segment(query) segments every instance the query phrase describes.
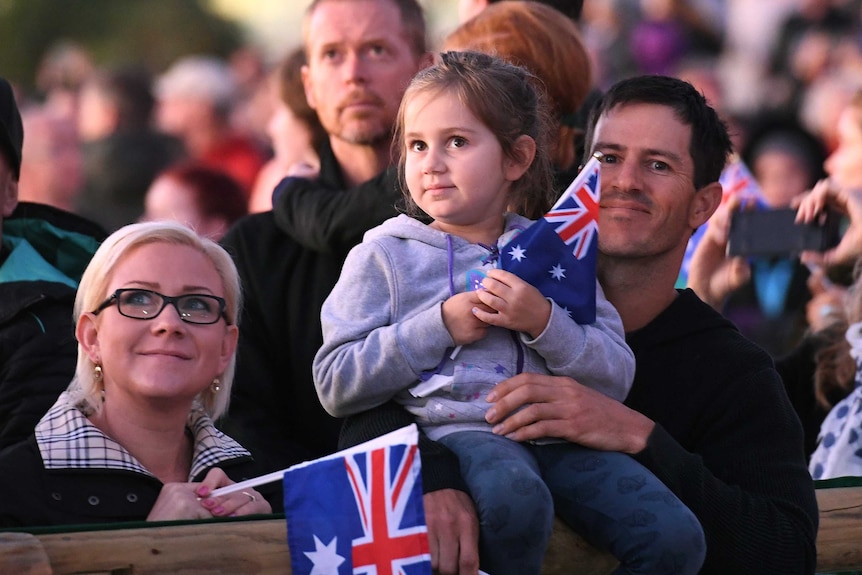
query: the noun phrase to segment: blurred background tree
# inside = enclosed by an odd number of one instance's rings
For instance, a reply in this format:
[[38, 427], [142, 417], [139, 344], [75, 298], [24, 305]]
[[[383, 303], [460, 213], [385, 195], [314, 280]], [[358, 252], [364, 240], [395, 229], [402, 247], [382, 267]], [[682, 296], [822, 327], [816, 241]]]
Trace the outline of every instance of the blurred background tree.
[[39, 64], [53, 53], [57, 57], [74, 57], [66, 48], [76, 45], [81, 46], [97, 65], [110, 65], [134, 62], [142, 64], [153, 73], [158, 73], [180, 56], [197, 53], [207, 53], [226, 57], [244, 42], [241, 25], [217, 15], [204, 0], [0, 0], [0, 75], [7, 77], [25, 91], [38, 91]]

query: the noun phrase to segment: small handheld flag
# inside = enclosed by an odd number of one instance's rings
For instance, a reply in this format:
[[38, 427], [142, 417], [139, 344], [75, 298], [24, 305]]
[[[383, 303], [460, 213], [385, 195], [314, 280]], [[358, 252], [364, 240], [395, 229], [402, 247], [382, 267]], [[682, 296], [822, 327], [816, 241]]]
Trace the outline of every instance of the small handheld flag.
[[284, 474], [284, 502], [292, 567], [294, 575], [352, 574], [403, 575], [431, 575], [431, 566], [423, 504], [416, 428], [415, 424], [404, 429], [402, 434], [390, 438], [391, 443], [361, 446], [288, 469]]
[[502, 269], [512, 272], [536, 287], [544, 295], [552, 299], [580, 324], [594, 323], [596, 318], [596, 269], [600, 182], [600, 154], [596, 154], [587, 163], [549, 212], [503, 246], [500, 251]]
[[[747, 166], [737, 153], [733, 155], [718, 179], [722, 187], [722, 205], [731, 197], [741, 197], [743, 205], [753, 202], [758, 209], [767, 207], [765, 200], [759, 185]], [[678, 287], [684, 287], [687, 282], [689, 268], [695, 249], [705, 233], [707, 224], [699, 227], [691, 237], [687, 245], [677, 283]]]

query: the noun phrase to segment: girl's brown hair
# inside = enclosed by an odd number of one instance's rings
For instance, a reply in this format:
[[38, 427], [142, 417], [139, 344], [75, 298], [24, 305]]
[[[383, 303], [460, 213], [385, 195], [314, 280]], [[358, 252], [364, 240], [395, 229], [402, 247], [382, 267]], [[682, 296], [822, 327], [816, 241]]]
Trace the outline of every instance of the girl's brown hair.
[[576, 25], [557, 10], [538, 2], [504, 1], [494, 3], [456, 29], [444, 40], [444, 49], [478, 51], [494, 55], [527, 69], [536, 77], [546, 94], [551, 115], [556, 120], [557, 132], [551, 143], [551, 157], [554, 167], [565, 170], [573, 166], [576, 161], [575, 139], [579, 131], [571, 123], [584, 102], [592, 86], [591, 61]]
[[442, 54], [440, 62], [419, 72], [407, 88], [398, 113], [393, 141], [395, 155], [399, 158], [398, 171], [401, 188], [406, 200], [408, 213], [416, 215], [421, 212], [411, 198], [405, 179], [406, 148], [404, 118], [406, 105], [419, 94], [452, 94], [495, 135], [505, 156], [516, 159], [521, 151], [516, 145], [518, 138], [526, 134], [536, 142], [535, 157], [524, 175], [512, 184], [510, 190], [509, 209], [532, 219], [537, 219], [549, 210], [553, 197], [553, 176], [548, 151], [548, 116], [542, 93], [536, 88], [532, 74], [523, 68], [486, 54], [475, 52], [447, 52]]

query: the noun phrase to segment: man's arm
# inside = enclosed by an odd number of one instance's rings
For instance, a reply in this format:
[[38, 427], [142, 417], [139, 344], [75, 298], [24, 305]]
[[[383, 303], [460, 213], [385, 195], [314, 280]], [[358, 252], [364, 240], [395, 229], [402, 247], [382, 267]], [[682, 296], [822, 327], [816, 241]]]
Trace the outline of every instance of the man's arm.
[[332, 189], [318, 180], [290, 177], [279, 183], [274, 193], [273, 211], [278, 226], [301, 244], [315, 251], [344, 255], [354, 246], [360, 243], [365, 232], [397, 214], [396, 204], [401, 200], [395, 168], [390, 168], [377, 176], [353, 188], [345, 190]]
[[311, 378], [310, 367], [314, 351], [319, 345], [319, 332], [315, 333], [314, 326], [319, 330], [319, 313], [314, 313], [316, 278], [307, 273], [305, 285], [289, 281], [304, 262], [294, 243], [275, 228], [271, 213], [260, 213], [240, 220], [222, 240], [222, 244], [233, 257], [241, 277], [244, 299], [241, 317], [236, 369], [229, 411], [219, 423], [221, 429], [251, 451], [262, 473], [276, 470], [335, 451], [340, 422], [328, 416], [319, 405]]
[[524, 374], [500, 383], [488, 398], [494, 403], [487, 420], [496, 426], [494, 431], [520, 441], [547, 436], [559, 437], [597, 449], [614, 450], [630, 453], [655, 474], [695, 513], [705, 529], [708, 553], [703, 573], [813, 573], [816, 559], [815, 543], [818, 515], [811, 478], [805, 469], [799, 424], [782, 389], [780, 378], [771, 368], [738, 379], [724, 398], [715, 398], [713, 411], [698, 414], [699, 424], [687, 450], [666, 429], [640, 413], [566, 378]]

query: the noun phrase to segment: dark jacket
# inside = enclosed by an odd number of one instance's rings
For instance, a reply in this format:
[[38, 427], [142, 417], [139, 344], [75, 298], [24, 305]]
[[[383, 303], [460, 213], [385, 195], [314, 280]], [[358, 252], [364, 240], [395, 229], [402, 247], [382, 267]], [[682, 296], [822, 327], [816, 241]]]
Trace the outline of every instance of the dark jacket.
[[364, 232], [396, 213], [392, 203], [382, 198], [387, 191], [394, 197], [386, 172], [357, 188], [347, 190], [339, 167], [327, 143], [321, 151], [321, 168], [319, 182], [289, 178], [280, 184], [279, 199], [272, 212], [251, 215], [237, 222], [223, 239], [222, 244], [234, 257], [241, 278], [245, 299], [241, 318], [237, 368], [230, 410], [218, 425], [251, 451], [257, 462], [267, 470], [276, 470], [335, 451], [341, 422], [327, 414], [320, 405], [312, 380], [311, 367], [314, 355], [322, 343], [320, 312], [322, 304], [337, 281], [346, 252], [360, 240]]
[[[73, 404], [69, 394], [62, 394], [55, 404], [41, 420], [29, 440], [17, 444], [0, 453], [0, 489], [5, 495], [0, 502], [0, 526], [7, 527], [143, 521], [152, 509], [163, 485], [122, 447], [93, 426]], [[199, 409], [190, 416], [187, 430], [195, 442], [195, 454], [192, 464], [193, 481], [201, 481], [213, 467], [219, 467], [236, 482], [254, 477], [259, 473], [247, 451], [214, 428], [208, 416]], [[259, 489], [269, 499], [280, 486], [270, 484]]]
[[698, 299], [692, 290], [684, 290], [670, 306], [645, 327], [626, 336], [637, 360], [634, 384], [625, 404], [658, 422], [646, 449], [635, 457], [655, 474], [699, 517], [706, 535], [707, 555], [702, 574], [773, 574], [814, 573], [816, 559], [815, 542], [819, 516], [813, 485], [805, 461], [801, 426], [769, 355], [741, 335], [731, 323]]
[[9, 218], [3, 221], [3, 246], [0, 258], [0, 449], [23, 440], [32, 433], [34, 426], [68, 385], [74, 374], [77, 352], [72, 313], [77, 284], [85, 268], [106, 233], [100, 227], [76, 215], [45, 205], [21, 202]]
[[[657, 422], [646, 449], [635, 456], [673, 491], [698, 517], [706, 535], [707, 555], [702, 574], [769, 574], [782, 575], [814, 573], [816, 559], [815, 542], [819, 516], [812, 480], [805, 464], [801, 427], [768, 354], [741, 335], [731, 323], [698, 299], [692, 290], [684, 290], [674, 302], [647, 326], [626, 336], [636, 358], [635, 380], [625, 404]], [[407, 424], [413, 416], [391, 403], [349, 420], [343, 431], [343, 447]], [[441, 488], [447, 475], [452, 488], [457, 488], [458, 466], [433, 471]], [[441, 456], [438, 464], [451, 465]]]

